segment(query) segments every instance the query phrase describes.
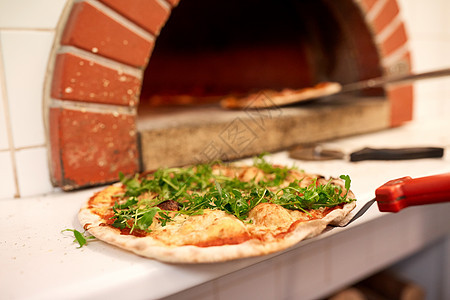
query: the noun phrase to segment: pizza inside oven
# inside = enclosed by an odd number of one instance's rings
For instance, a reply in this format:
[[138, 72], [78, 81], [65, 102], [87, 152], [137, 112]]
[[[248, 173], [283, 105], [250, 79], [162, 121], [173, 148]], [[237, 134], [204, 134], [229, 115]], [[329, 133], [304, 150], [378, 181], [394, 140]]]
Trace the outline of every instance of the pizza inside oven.
[[270, 164], [260, 155], [255, 158], [253, 165], [239, 165], [219, 163], [198, 165], [180, 168], [163, 168], [149, 174], [132, 177], [121, 176], [121, 182], [110, 186], [92, 196], [80, 210], [79, 219], [83, 227], [99, 239], [142, 256], [175, 263], [196, 263], [217, 262], [267, 254], [286, 249], [304, 239], [313, 237], [321, 233], [328, 224], [340, 224], [355, 206], [355, 196], [350, 190], [350, 178], [344, 174], [339, 178], [326, 179], [322, 176], [309, 174], [296, 168]]

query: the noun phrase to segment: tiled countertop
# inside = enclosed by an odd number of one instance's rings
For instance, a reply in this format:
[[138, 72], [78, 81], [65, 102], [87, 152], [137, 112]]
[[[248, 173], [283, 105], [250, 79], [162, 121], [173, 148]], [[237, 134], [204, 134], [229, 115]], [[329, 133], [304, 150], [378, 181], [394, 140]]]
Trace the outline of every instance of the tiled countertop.
[[[333, 290], [389, 265], [434, 241], [450, 234], [450, 203], [408, 208], [397, 214], [380, 213], [375, 205], [360, 219], [346, 228], [334, 228], [316, 238], [302, 242], [283, 253], [216, 264], [192, 265], [181, 265], [167, 264], [140, 257], [98, 241], [91, 241], [87, 247], [77, 249], [70, 235], [61, 233], [62, 229], [71, 228], [81, 229], [76, 217], [79, 208], [98, 188], [68, 193], [56, 193], [40, 197], [15, 199], [1, 201], [2, 213], [0, 220], [0, 294], [2, 299], [86, 299], [103, 298], [150, 299], [166, 297], [184, 299], [217, 299], [249, 297], [270, 298], [294, 298], [301, 294], [303, 299], [322, 297]], [[352, 179], [352, 188], [358, 199], [358, 208], [373, 197], [375, 189], [387, 181], [404, 176], [419, 177], [446, 172], [450, 172], [450, 156], [447, 152], [443, 159], [429, 159], [388, 162], [366, 162], [352, 163], [344, 161], [312, 162], [292, 161], [285, 152], [272, 155], [270, 161], [297, 166], [309, 172], [331, 175], [349, 174]], [[414, 123], [395, 129], [327, 143], [346, 151], [352, 151], [363, 147], [440, 146], [450, 150], [450, 121], [443, 120], [424, 123]]]

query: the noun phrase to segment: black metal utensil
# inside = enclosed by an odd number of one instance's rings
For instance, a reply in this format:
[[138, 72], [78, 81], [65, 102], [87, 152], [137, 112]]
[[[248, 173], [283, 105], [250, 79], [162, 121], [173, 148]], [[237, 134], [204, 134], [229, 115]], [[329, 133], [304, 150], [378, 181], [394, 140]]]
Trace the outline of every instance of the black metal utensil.
[[396, 148], [371, 148], [367, 147], [357, 151], [353, 152], [348, 155], [339, 150], [325, 148], [320, 145], [308, 145], [304, 146], [298, 146], [290, 150], [289, 155], [291, 158], [303, 160], [312, 160], [317, 161], [324, 160], [347, 159], [352, 162], [368, 160], [406, 160], [428, 158], [442, 158], [444, 154], [444, 148], [438, 147], [418, 147]]

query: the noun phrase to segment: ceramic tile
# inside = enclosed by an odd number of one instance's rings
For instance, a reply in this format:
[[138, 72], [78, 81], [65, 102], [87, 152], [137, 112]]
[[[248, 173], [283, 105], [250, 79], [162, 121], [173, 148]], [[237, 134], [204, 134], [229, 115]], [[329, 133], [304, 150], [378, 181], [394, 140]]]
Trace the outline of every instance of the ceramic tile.
[[437, 33], [448, 32], [448, 28], [444, 26], [436, 26], [439, 24], [443, 25], [448, 24], [448, 12], [450, 8], [450, 3], [446, 0], [435, 0], [431, 1], [413, 0], [400, 0], [401, 13], [404, 20], [407, 22], [412, 33], [421, 36], [433, 35]]
[[410, 42], [410, 46], [412, 49], [412, 62], [413, 68], [415, 72], [421, 72], [450, 67], [450, 57], [448, 54], [449, 41], [442, 39], [414, 39]]
[[444, 117], [450, 115], [449, 109], [450, 107], [447, 103], [450, 101], [450, 94], [449, 90], [450, 82], [450, 77], [437, 79], [431, 81], [416, 83], [414, 89], [415, 93], [414, 114], [414, 119], [419, 120], [426, 120], [435, 117]]
[[47, 32], [41, 32], [4, 30], [0, 32], [0, 36], [2, 43], [4, 70], [11, 123], [14, 145], [16, 148], [40, 145], [45, 143], [44, 126], [42, 116], [42, 100], [44, 78], [47, 66], [48, 59], [53, 40], [53, 33]]
[[[450, 115], [450, 106], [449, 102], [450, 96], [450, 78], [449, 76], [438, 79], [426, 80], [415, 83], [415, 96], [414, 119], [423, 120], [435, 117], [442, 117]], [[445, 40], [434, 37], [430, 37], [426, 39], [416, 39], [410, 43], [412, 50], [412, 56], [413, 60], [412, 64], [415, 72], [421, 72], [450, 67], [450, 58], [448, 54], [450, 50], [450, 40]]]
[[64, 7], [67, 1], [65, 0], [2, 0], [0, 3], [0, 28], [55, 28]]
[[419, 1], [413, 0], [397, 0], [397, 3], [400, 9], [399, 15], [400, 13], [401, 19], [406, 23], [408, 30], [410, 26], [410, 24], [414, 19], [417, 3], [415, 3]]
[[16, 159], [18, 179], [20, 193], [21, 197], [48, 193], [52, 191], [47, 160], [47, 153], [44, 147], [25, 149], [16, 151]]
[[[2, 80], [1, 78], [2, 74], [2, 70], [0, 69], [0, 151], [5, 150], [9, 148], [8, 137], [7, 132], [6, 113], [4, 104], [5, 104], [6, 99], [3, 99], [3, 96], [4, 88], [2, 84]], [[2, 64], [0, 60], [0, 68], [1, 68]], [[1, 56], [0, 55], [0, 59], [1, 61]], [[1, 50], [1, 45], [0, 48]]]
[[8, 199], [13, 198], [16, 192], [14, 181], [13, 165], [10, 151], [0, 151], [0, 199]]
[[7, 150], [8, 148], [8, 144], [7, 129], [4, 115], [4, 111], [2, 108], [0, 111], [0, 151]]

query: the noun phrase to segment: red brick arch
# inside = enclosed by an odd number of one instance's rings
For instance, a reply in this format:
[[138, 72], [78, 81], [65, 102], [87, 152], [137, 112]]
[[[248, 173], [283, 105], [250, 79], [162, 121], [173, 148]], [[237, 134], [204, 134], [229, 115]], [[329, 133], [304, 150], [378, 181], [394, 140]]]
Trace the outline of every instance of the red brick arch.
[[[172, 8], [178, 4], [178, 0], [87, 0], [69, 4], [62, 18], [61, 25], [56, 35], [55, 46], [50, 58], [47, 88], [45, 94], [46, 120], [48, 131], [51, 176], [54, 185], [69, 189], [116, 181], [119, 171], [130, 174], [139, 170], [139, 158], [136, 125], [136, 111], [139, 101], [143, 72], [150, 58], [157, 36], [169, 17]], [[402, 23], [389, 33], [387, 29], [394, 20], [398, 20], [399, 9], [395, 0], [363, 0], [354, 2], [367, 14], [367, 20], [375, 35], [383, 35], [378, 43], [379, 49], [387, 68], [404, 60], [409, 67], [409, 51], [400, 51], [408, 40]], [[387, 90], [392, 104], [392, 124], [397, 125], [411, 118], [411, 106], [412, 96], [411, 87]]]

